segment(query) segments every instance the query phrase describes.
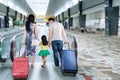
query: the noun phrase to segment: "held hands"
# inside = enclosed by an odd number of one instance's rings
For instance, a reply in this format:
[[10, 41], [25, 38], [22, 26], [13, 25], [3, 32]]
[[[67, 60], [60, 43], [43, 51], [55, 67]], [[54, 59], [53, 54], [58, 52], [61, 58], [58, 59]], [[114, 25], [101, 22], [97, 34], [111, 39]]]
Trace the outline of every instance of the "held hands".
[[25, 41], [23, 39], [21, 43], [24, 44], [25, 44]]
[[51, 43], [49, 41], [48, 43], [48, 47], [50, 47]]

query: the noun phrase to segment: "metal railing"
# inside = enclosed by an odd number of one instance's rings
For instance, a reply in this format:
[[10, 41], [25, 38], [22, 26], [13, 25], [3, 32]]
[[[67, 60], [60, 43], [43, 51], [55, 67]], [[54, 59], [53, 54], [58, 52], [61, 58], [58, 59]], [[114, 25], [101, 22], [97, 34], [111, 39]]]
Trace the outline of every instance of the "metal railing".
[[10, 56], [12, 62], [14, 59], [14, 57], [19, 56], [16, 54], [19, 50], [20, 46], [19, 46], [21, 43], [23, 36], [23, 32], [20, 33], [15, 35], [12, 39], [10, 43], [11, 43], [10, 46], [11, 44], [10, 49]]
[[68, 34], [67, 33], [68, 44], [69, 42], [69, 49], [67, 46], [68, 46], [68, 45], [67, 45], [63, 47], [67, 47], [67, 48], [67, 49], [74, 50], [75, 50], [76, 54], [76, 57], [78, 53], [77, 52], [77, 42], [75, 36]]
[[21, 33], [22, 32], [24, 31], [17, 31], [9, 34], [2, 35], [0, 38], [0, 62], [1, 62], [5, 59], [10, 58], [10, 48], [11, 42], [11, 38], [17, 34]]

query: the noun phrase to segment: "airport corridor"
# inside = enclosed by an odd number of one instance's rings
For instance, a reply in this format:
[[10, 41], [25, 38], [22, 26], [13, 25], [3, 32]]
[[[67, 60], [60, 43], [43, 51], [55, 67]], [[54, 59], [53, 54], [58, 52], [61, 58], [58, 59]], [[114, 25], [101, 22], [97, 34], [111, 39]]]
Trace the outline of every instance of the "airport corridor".
[[120, 35], [116, 36], [105, 36], [104, 31], [102, 34], [96, 33], [97, 34], [93, 33], [86, 33], [88, 32], [82, 33], [78, 30], [67, 30], [67, 32], [68, 32], [75, 36], [77, 41], [78, 47], [78, 60], [79, 70], [79, 74], [81, 74], [85, 77], [90, 77], [94, 80], [119, 80], [120, 78], [120, 48], [119, 50], [120, 46], [119, 42], [120, 40]]

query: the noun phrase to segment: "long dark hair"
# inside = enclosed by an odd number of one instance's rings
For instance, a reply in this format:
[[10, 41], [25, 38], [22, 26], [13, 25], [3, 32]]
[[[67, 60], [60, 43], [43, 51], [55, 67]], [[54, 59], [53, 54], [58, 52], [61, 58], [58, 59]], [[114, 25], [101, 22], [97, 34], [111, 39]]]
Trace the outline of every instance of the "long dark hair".
[[29, 31], [27, 32], [31, 31], [30, 27], [30, 23], [34, 23], [35, 19], [34, 15], [32, 14], [30, 14], [27, 19], [27, 21], [25, 25], [26, 27], [26, 31]]
[[43, 46], [44, 45], [48, 45], [48, 43], [47, 39], [45, 35], [44, 34], [41, 38]]

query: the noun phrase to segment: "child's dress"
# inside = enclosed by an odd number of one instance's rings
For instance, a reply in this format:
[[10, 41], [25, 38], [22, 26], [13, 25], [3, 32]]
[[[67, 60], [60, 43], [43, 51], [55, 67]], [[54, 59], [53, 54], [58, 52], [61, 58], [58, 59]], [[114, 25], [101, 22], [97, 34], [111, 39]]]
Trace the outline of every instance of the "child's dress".
[[40, 42], [41, 49], [39, 53], [37, 54], [40, 56], [45, 56], [50, 55], [50, 52], [48, 50], [48, 45], [45, 45], [45, 46], [41, 43]]

